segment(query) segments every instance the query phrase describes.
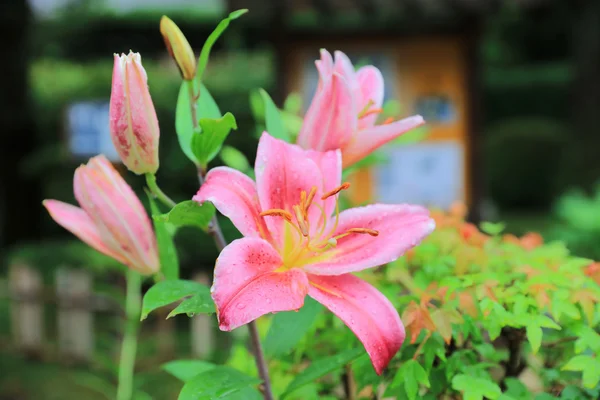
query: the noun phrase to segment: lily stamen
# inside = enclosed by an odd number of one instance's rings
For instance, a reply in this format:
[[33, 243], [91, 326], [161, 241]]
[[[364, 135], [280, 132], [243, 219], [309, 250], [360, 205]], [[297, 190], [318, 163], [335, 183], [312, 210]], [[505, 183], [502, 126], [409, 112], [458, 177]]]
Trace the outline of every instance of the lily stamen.
[[374, 108], [376, 109], [372, 109], [365, 112], [361, 115], [360, 114], [359, 119], [361, 119], [370, 115], [377, 114], [378, 114], [384, 111], [383, 110], [382, 108]]
[[394, 118], [392, 117], [388, 117], [382, 124], [382, 125], [386, 125], [391, 123], [394, 122]]
[[359, 119], [363, 117], [373, 105], [375, 104], [373, 100], [370, 99], [360, 112], [358, 113], [358, 117]]
[[311, 205], [314, 198], [316, 194], [317, 188], [316, 186], [313, 186], [304, 204], [304, 210], [307, 215], [308, 211], [308, 210]]
[[365, 228], [349, 228], [345, 233], [338, 235], [332, 238], [338, 240], [344, 237], [346, 237], [352, 234], [367, 234], [371, 236], [376, 237], [379, 235], [379, 231], [371, 229]]
[[297, 222], [299, 228], [302, 233], [303, 236], [307, 237], [309, 233], [309, 229], [305, 219], [305, 214], [301, 209], [299, 205], [294, 205], [293, 208]]
[[338, 187], [328, 192], [321, 197], [321, 200], [325, 200], [328, 198], [337, 194], [343, 190], [345, 190], [349, 188], [350, 187], [350, 183], [348, 182], [346, 182], [344, 183]]
[[291, 223], [292, 219], [292, 214], [285, 210], [281, 209], [270, 209], [260, 213], [259, 215], [264, 217], [265, 216], [278, 216], [282, 217]]

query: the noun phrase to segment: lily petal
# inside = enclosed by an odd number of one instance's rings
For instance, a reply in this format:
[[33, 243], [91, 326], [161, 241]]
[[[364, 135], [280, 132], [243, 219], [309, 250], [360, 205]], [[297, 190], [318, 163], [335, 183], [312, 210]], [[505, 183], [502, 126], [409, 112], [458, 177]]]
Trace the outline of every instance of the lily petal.
[[425, 122], [420, 115], [415, 115], [389, 124], [379, 125], [359, 131], [355, 138], [344, 150], [343, 158], [344, 168], [360, 160], [378, 148], [412, 129], [423, 125]]
[[366, 282], [350, 274], [332, 277], [309, 275], [309, 296], [321, 303], [337, 316], [347, 325], [363, 344], [370, 358], [376, 373], [380, 375], [400, 348], [405, 338], [405, 332], [404, 327], [396, 310], [387, 298], [375, 288]]
[[[107, 175], [94, 164], [88, 166], [82, 165], [76, 169], [74, 179], [74, 188], [75, 196], [81, 206], [93, 221], [104, 240], [111, 248], [118, 249], [121, 254], [128, 259], [127, 265], [145, 274], [157, 272], [159, 268], [159, 263], [156, 248], [156, 243], [151, 224], [147, 214], [140, 212], [144, 209], [139, 200], [130, 189], [124, 193], [122, 187], [125, 183], [121, 177], [117, 178], [111, 174]], [[124, 194], [130, 192], [131, 196]]]
[[259, 216], [261, 211], [255, 184], [250, 178], [241, 172], [228, 167], [218, 167], [210, 170], [207, 175], [206, 179], [193, 199], [200, 203], [207, 201], [211, 202], [224, 216], [228, 217], [242, 234], [247, 237], [262, 237], [268, 240], [268, 231], [263, 217]]
[[[371, 103], [370, 109], [377, 109], [382, 107], [384, 95], [384, 80], [382, 74], [378, 68], [369, 65], [359, 69], [356, 74], [359, 87], [358, 93], [356, 93], [357, 102], [357, 108], [359, 112], [364, 109]], [[359, 119], [358, 124], [359, 131], [373, 126], [378, 116], [377, 114], [371, 114]]]
[[51, 217], [60, 225], [72, 233], [88, 245], [100, 252], [125, 264], [127, 260], [104, 243], [100, 234], [94, 223], [84, 210], [70, 204], [55, 200], [44, 200], [43, 204], [48, 211]]
[[[257, 190], [262, 211], [273, 209], [282, 209], [294, 214], [292, 207], [299, 204], [302, 190], [309, 194], [312, 187], [317, 186], [316, 198], [318, 202], [323, 192], [320, 186], [323, 181], [323, 177], [316, 163], [306, 155], [306, 151], [298, 146], [289, 144], [281, 140], [272, 137], [265, 131], [259, 142], [256, 159], [255, 169]], [[280, 217], [269, 216], [265, 218], [268, 227], [277, 243], [282, 243], [285, 220]], [[316, 218], [320, 215], [318, 210], [315, 206], [308, 217]]]
[[352, 136], [356, 130], [357, 125], [355, 100], [352, 95], [352, 85], [358, 86], [351, 79], [355, 78], [349, 74], [354, 74], [353, 69], [348, 73], [346, 64], [338, 61], [337, 54], [335, 66], [331, 65], [331, 55], [327, 52], [322, 52], [322, 58], [318, 66], [320, 78], [317, 90], [305, 116], [304, 122], [298, 136], [298, 142], [303, 148], [321, 151], [334, 150], [342, 147], [351, 140]]
[[353, 228], [365, 228], [378, 231], [378, 236], [374, 237], [368, 234], [352, 234], [338, 239], [336, 247], [328, 251], [328, 256], [325, 261], [303, 267], [307, 272], [319, 275], [340, 275], [381, 265], [394, 261], [405, 252], [416, 245], [434, 230], [435, 224], [434, 220], [429, 217], [429, 211], [424, 207], [412, 205], [398, 205], [376, 204], [347, 210], [340, 213], [339, 220], [334, 236], [340, 235]]
[[294, 310], [301, 308], [308, 290], [308, 280], [306, 274], [297, 268], [284, 272], [274, 272], [283, 264], [280, 256], [276, 250], [265, 240], [258, 238], [243, 238], [234, 241], [223, 250], [217, 260], [211, 293], [216, 305], [221, 330], [229, 331], [247, 323], [267, 313]]

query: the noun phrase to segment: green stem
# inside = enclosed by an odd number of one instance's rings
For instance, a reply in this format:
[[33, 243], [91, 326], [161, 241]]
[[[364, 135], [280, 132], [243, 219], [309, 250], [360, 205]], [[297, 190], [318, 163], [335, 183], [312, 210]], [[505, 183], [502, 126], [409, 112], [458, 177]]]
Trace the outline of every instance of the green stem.
[[197, 115], [197, 104], [196, 99], [197, 101], [194, 85], [194, 80], [189, 80], [185, 82], [187, 83], [189, 95], [190, 103], [190, 108], [192, 121], [192, 125], [195, 132], [199, 127], [199, 121]]
[[117, 397], [116, 400], [131, 400], [133, 393], [133, 381], [136, 355], [137, 345], [137, 336], [140, 318], [142, 301], [141, 290], [142, 276], [138, 273], [128, 268], [126, 276], [127, 285], [126, 292], [126, 303], [125, 307], [126, 319], [119, 364]]
[[156, 176], [150, 173], [146, 173], [146, 180], [148, 187], [153, 195], [165, 205], [171, 208], [175, 207], [176, 203], [161, 190], [158, 186], [156, 180]]

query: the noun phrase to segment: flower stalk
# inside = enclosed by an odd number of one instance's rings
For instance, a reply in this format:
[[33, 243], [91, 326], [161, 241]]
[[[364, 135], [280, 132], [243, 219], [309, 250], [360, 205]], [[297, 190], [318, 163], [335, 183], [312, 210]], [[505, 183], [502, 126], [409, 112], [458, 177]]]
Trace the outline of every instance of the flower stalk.
[[126, 320], [118, 371], [118, 379], [117, 400], [131, 400], [133, 396], [133, 382], [137, 345], [137, 337], [142, 303], [141, 290], [142, 276], [129, 268], [126, 275], [126, 307], [125, 305]]

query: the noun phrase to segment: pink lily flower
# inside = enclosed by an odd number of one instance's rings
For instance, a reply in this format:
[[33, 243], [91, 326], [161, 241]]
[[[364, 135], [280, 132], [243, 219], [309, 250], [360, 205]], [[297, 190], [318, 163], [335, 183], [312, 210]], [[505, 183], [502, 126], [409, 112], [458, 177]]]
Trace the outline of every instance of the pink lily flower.
[[87, 165], [82, 165], [76, 169], [74, 177], [74, 194], [81, 208], [56, 200], [44, 200], [43, 204], [57, 223], [98, 251], [109, 256], [135, 270], [143, 274], [154, 274], [160, 269], [156, 240], [150, 220], [138, 198], [108, 160], [102, 154], [90, 159]]
[[339, 317], [360, 338], [370, 356], [376, 372], [380, 374], [401, 346], [406, 333], [397, 312], [390, 302], [371, 285], [356, 277], [351, 273], [391, 262], [418, 243], [435, 228], [427, 209], [419, 206], [377, 204], [339, 212], [337, 194], [350, 186], [341, 182], [341, 151], [315, 152], [275, 139], [265, 132], [260, 139], [255, 164], [256, 183], [242, 173], [227, 167], [213, 168], [194, 199], [201, 203], [209, 201], [223, 214], [228, 217], [245, 237], [234, 241], [222, 251], [216, 263], [212, 291], [221, 330], [230, 331], [265, 314], [302, 308], [306, 294], [317, 300]]
[[396, 121], [389, 120], [380, 125], [376, 125], [377, 116], [382, 110], [384, 94], [384, 81], [381, 72], [374, 66], [365, 66], [356, 71], [347, 56], [339, 50], [335, 52], [335, 63], [329, 51], [322, 49], [321, 58], [315, 62], [319, 75], [318, 87], [306, 115], [296, 143], [306, 149], [322, 151], [341, 149], [343, 157], [343, 166], [346, 167], [357, 162], [378, 148], [406, 132], [425, 123], [420, 114]]

